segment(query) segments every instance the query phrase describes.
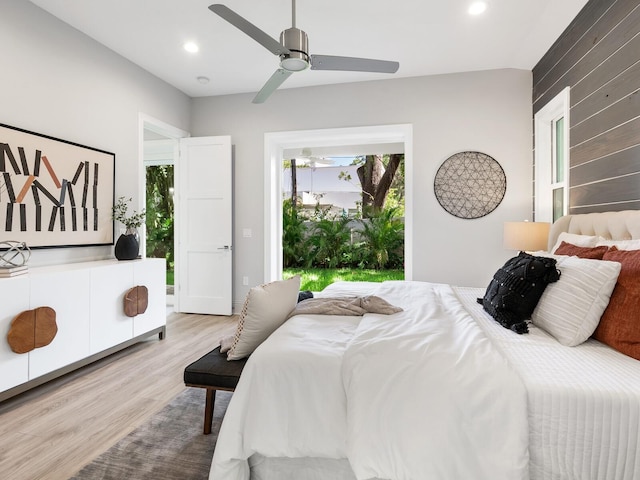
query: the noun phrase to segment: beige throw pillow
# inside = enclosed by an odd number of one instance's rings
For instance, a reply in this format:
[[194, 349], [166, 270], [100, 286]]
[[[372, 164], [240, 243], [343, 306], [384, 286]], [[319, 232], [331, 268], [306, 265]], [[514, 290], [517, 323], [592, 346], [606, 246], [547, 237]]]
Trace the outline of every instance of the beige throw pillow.
[[227, 354], [228, 360], [238, 360], [248, 356], [274, 331], [285, 321], [288, 315], [296, 306], [300, 287], [300, 277], [296, 276], [287, 280], [277, 281], [251, 288], [246, 298], [240, 317], [233, 343]]

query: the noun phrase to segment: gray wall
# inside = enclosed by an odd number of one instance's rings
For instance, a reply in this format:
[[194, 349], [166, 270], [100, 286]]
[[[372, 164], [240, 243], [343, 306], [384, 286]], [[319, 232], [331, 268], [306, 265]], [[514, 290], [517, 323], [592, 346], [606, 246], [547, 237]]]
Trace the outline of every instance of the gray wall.
[[[17, 127], [115, 153], [116, 157], [115, 194], [134, 198], [134, 204], [138, 205], [140, 177], [138, 125], [140, 112], [186, 130], [189, 126], [190, 101], [187, 96], [25, 0], [2, 0], [0, 19], [0, 49], [2, 60], [2, 72], [0, 76], [0, 122]], [[113, 247], [79, 247], [73, 248], [38, 250], [33, 252], [30, 265], [73, 262], [86, 259], [98, 259], [112, 256]]]
[[533, 101], [535, 113], [566, 86], [570, 86], [570, 213], [582, 213], [640, 208], [640, 0], [591, 0], [584, 8], [533, 70]]
[[[414, 211], [406, 213], [414, 219], [413, 256], [414, 279], [474, 286], [485, 286], [498, 266], [513, 253], [502, 248], [502, 227], [504, 221], [521, 220], [531, 217], [531, 80], [531, 72], [518, 70], [491, 71], [367, 82], [329, 86], [278, 90], [264, 105], [251, 104], [252, 94], [199, 98], [192, 99], [191, 133], [196, 136], [231, 134], [235, 150], [235, 265], [234, 296], [236, 302], [241, 301], [249, 287], [241, 285], [242, 276], [249, 276], [250, 285], [261, 283], [264, 277], [263, 223], [264, 219], [264, 134], [270, 132], [394, 124], [413, 124], [414, 178], [413, 176]], [[433, 193], [434, 176], [441, 163], [453, 154], [464, 150], [479, 150], [492, 156], [503, 166], [507, 179], [507, 193], [501, 205], [492, 213], [480, 219], [464, 220], [451, 216], [440, 207]], [[253, 238], [242, 238], [243, 228], [252, 228]]]
[[[499, 264], [513, 253], [502, 249], [502, 222], [531, 217], [531, 94], [532, 82], [531, 71], [503, 70], [280, 90], [264, 105], [252, 105], [252, 94], [190, 99], [186, 96], [28, 2], [20, 0], [3, 0], [0, 30], [4, 69], [0, 79], [0, 122], [116, 153], [116, 195], [133, 196], [137, 202], [140, 180], [138, 121], [141, 112], [198, 136], [231, 134], [235, 150], [235, 232], [234, 303], [241, 303], [249, 287], [241, 285], [242, 276], [250, 277], [250, 287], [264, 279], [264, 200], [264, 134], [268, 132], [408, 123], [413, 125], [414, 175], [413, 179], [414, 205], [413, 267], [414, 279], [484, 287]], [[445, 213], [433, 195], [433, 180], [438, 167], [449, 155], [466, 150], [478, 150], [493, 156], [504, 168], [507, 178], [507, 193], [501, 205], [490, 215], [476, 220], [462, 220]], [[112, 256], [112, 247], [94, 247], [35, 251], [31, 264], [59, 263]], [[253, 238], [242, 238], [242, 228], [252, 228]]]

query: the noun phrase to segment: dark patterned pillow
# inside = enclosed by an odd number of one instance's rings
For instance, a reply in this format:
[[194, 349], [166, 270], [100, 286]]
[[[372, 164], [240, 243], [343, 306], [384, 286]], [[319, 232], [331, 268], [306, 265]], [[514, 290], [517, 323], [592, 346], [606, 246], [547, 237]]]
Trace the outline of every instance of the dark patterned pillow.
[[478, 298], [478, 301], [489, 314], [504, 327], [510, 329], [519, 334], [528, 332], [526, 320], [530, 318], [544, 290], [548, 284], [557, 281], [561, 274], [556, 268], [556, 260], [552, 258], [540, 257], [521, 252], [518, 256], [509, 259], [495, 274], [489, 285], [483, 298]]

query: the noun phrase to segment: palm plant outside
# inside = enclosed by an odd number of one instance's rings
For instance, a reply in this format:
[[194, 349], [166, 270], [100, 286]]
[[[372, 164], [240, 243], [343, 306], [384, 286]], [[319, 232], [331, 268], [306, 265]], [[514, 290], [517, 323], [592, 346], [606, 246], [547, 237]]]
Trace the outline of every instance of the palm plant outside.
[[371, 264], [375, 264], [378, 269], [382, 269], [387, 265], [398, 265], [401, 259], [393, 257], [402, 256], [402, 250], [404, 243], [404, 222], [397, 215], [398, 208], [386, 208], [379, 212], [371, 214], [367, 220], [361, 220], [363, 230], [359, 233], [363, 238], [366, 245], [369, 257], [368, 262]]
[[305, 260], [306, 266], [318, 265], [327, 268], [335, 268], [344, 263], [344, 259], [348, 252], [348, 243], [350, 239], [351, 233], [348, 227], [349, 219], [345, 216], [339, 216], [330, 218], [323, 214], [319, 219], [311, 224], [306, 243], [309, 254]]
[[329, 284], [338, 281], [379, 281], [404, 279], [403, 263], [404, 223], [398, 207], [389, 207], [370, 214], [369, 218], [352, 220], [342, 215], [332, 215], [329, 209], [324, 210], [317, 206], [314, 214], [308, 219], [291, 206], [285, 199], [283, 211], [283, 255], [284, 263], [283, 278], [289, 278], [296, 274], [302, 277], [301, 290], [319, 291]]

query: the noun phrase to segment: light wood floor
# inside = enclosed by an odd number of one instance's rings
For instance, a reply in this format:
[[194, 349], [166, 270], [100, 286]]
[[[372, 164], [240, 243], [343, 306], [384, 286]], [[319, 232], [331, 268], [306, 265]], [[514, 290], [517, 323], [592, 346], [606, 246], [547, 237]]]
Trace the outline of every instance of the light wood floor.
[[166, 338], [161, 341], [156, 336], [77, 371], [0, 404], [0, 477], [4, 480], [65, 480], [119, 440], [144, 422], [184, 389], [183, 376], [184, 367], [217, 346], [220, 337], [234, 332], [238, 317], [224, 317], [173, 313], [168, 317]]

